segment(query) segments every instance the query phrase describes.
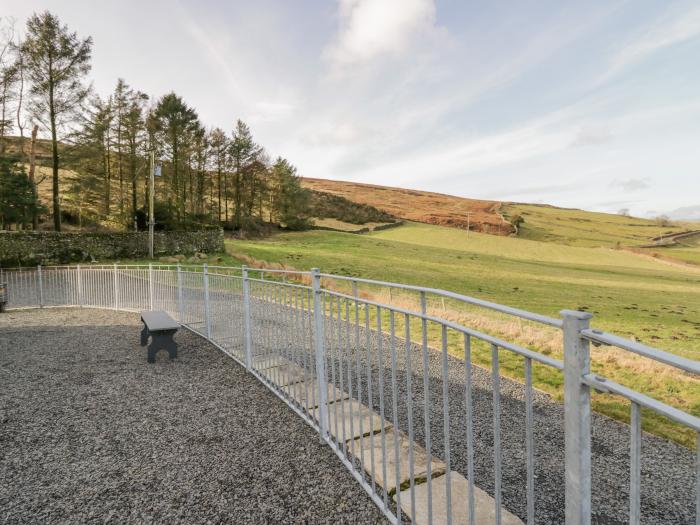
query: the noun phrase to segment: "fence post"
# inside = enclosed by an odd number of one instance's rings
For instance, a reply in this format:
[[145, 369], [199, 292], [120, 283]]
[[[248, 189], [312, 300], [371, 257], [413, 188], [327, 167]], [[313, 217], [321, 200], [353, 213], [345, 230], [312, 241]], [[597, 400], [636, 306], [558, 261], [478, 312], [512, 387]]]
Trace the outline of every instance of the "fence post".
[[244, 324], [244, 344], [246, 367], [249, 372], [252, 367], [252, 345], [251, 322], [250, 293], [247, 267], [244, 264], [242, 267], [243, 287]]
[[41, 265], [38, 265], [37, 270], [38, 275], [39, 295], [39, 305], [42, 309], [44, 305], [43, 284], [42, 269]]
[[153, 270], [152, 263], [149, 263], [149, 278], [148, 276], [149, 284], [149, 310], [153, 311], [153, 297], [154, 293], [153, 286]]
[[114, 298], [114, 306], [115, 310], [119, 310], [119, 299], [118, 276], [118, 272], [117, 265], [118, 264], [114, 263], [113, 268], [113, 276]]
[[205, 263], [203, 266], [203, 280], [205, 299], [205, 310], [206, 330], [207, 338], [211, 340], [211, 324], [210, 307], [209, 286], [208, 269], [208, 265]]
[[564, 376], [564, 394], [565, 464], [565, 520], [567, 525], [590, 525], [591, 517], [591, 453], [590, 388], [581, 380], [590, 370], [589, 342], [581, 336], [581, 331], [589, 327], [591, 314], [572, 310], [564, 310], [560, 312], [563, 318]]
[[180, 324], [184, 324], [184, 312], [183, 295], [182, 278], [181, 267], [179, 262], [177, 265], [177, 272], [178, 294], [178, 308], [179, 320]]
[[80, 264], [78, 264], [77, 267], [77, 276], [78, 298], [78, 303], [81, 308], [83, 305], [83, 298], [82, 273]]
[[324, 319], [325, 313], [322, 306], [322, 296], [320, 272], [319, 268], [312, 268], [312, 275], [313, 304], [314, 326], [314, 345], [316, 361], [316, 370], [318, 390], [319, 410], [319, 427], [320, 439], [323, 444], [329, 441], [328, 423], [328, 409], [326, 371], [324, 329]]

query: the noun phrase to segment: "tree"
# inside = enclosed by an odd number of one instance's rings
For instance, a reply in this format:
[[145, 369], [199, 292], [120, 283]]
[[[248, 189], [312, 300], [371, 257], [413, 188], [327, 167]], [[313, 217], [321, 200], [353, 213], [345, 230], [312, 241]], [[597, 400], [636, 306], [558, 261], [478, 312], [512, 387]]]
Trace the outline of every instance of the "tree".
[[92, 38], [79, 39], [76, 33], [71, 31], [54, 15], [46, 11], [31, 16], [27, 22], [27, 32], [21, 48], [26, 74], [31, 83], [30, 93], [31, 99], [30, 110], [34, 117], [50, 129], [52, 145], [52, 169], [53, 211], [54, 229], [59, 232], [61, 228], [59, 181], [58, 129], [65, 124], [66, 117], [77, 110], [85, 99], [90, 89], [83, 84], [84, 78], [90, 70]]
[[[224, 220], [222, 213], [222, 189], [225, 189], [225, 181], [221, 179], [226, 176], [225, 173], [227, 158], [228, 140], [224, 131], [219, 128], [216, 128], [210, 132], [209, 141], [213, 163], [213, 167], [216, 174], [217, 200], [217, 211], [218, 221], [221, 222]], [[227, 204], [227, 198], [225, 198]]]
[[11, 104], [16, 97], [16, 87], [19, 77], [19, 69], [16, 61], [13, 55], [14, 47], [14, 28], [12, 23], [3, 24], [0, 18], [0, 154], [5, 153], [5, 140], [7, 136], [12, 130], [13, 117], [11, 116], [12, 110]]
[[123, 115], [123, 122], [122, 127], [124, 134], [124, 139], [127, 144], [129, 179], [131, 183], [131, 213], [132, 217], [136, 216], [138, 207], [137, 202], [137, 194], [138, 190], [137, 177], [138, 165], [140, 161], [139, 151], [143, 146], [146, 140], [144, 114], [144, 106], [148, 99], [147, 95], [143, 93], [129, 89], [126, 96], [127, 100], [126, 109]]
[[32, 217], [38, 213], [33, 187], [22, 166], [7, 157], [0, 157], [0, 227], [9, 229], [13, 223], [25, 227], [32, 222]]
[[155, 138], [169, 151], [172, 171], [171, 182], [171, 189], [175, 202], [175, 206], [179, 218], [183, 218], [185, 211], [185, 195], [180, 186], [185, 181], [184, 174], [181, 178], [182, 158], [182, 149], [186, 134], [191, 132], [199, 126], [197, 113], [185, 103], [182, 98], [171, 92], [160, 99], [151, 117], [151, 124], [155, 132]]
[[249, 128], [244, 122], [239, 119], [236, 124], [230, 145], [230, 153], [234, 171], [234, 186], [233, 190], [234, 204], [234, 220], [233, 225], [234, 229], [241, 229], [242, 223], [244, 181], [245, 171], [256, 158], [259, 153], [260, 148], [255, 143]]
[[271, 184], [274, 197], [271, 201], [271, 218], [282, 226], [294, 230], [308, 229], [310, 222], [308, 215], [309, 207], [309, 192], [301, 187], [296, 168], [285, 159], [278, 157], [271, 171]]

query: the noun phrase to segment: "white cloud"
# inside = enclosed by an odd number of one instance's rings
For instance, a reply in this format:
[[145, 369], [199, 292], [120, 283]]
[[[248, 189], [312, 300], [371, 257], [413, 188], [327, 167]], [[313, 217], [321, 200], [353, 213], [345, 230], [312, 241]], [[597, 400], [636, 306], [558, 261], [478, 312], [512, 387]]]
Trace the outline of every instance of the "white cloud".
[[432, 32], [435, 27], [435, 6], [432, 0], [339, 0], [339, 31], [333, 43], [324, 50], [324, 57], [330, 60], [334, 66], [344, 66], [367, 62], [381, 55], [399, 55], [410, 47], [415, 36]]
[[700, 6], [691, 10], [680, 13], [676, 16], [670, 16], [657, 22], [640, 33], [617, 52], [612, 58], [607, 73], [603, 78], [607, 78], [627, 67], [641, 62], [657, 51], [686, 41], [700, 36]]
[[610, 185], [611, 188], [619, 188], [626, 192], [636, 191], [646, 189], [650, 187], [650, 182], [648, 178], [628, 178], [630, 179], [618, 180], [613, 181]]

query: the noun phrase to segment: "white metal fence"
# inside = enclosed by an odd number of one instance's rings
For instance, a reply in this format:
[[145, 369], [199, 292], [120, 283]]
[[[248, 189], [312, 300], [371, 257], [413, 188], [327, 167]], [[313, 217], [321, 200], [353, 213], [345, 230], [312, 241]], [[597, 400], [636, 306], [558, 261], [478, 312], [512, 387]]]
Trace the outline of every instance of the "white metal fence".
[[[493, 499], [493, 521], [500, 524], [505, 508], [513, 508], [529, 525], [538, 521], [539, 479], [560, 480], [561, 520], [571, 525], [588, 524], [595, 510], [591, 495], [591, 388], [627, 399], [630, 404], [628, 503], [629, 523], [642, 522], [642, 407], [700, 433], [700, 419], [590, 371], [589, 343], [610, 345], [673, 367], [696, 378], [700, 373], [700, 363], [589, 327], [591, 314], [566, 310], [556, 319], [441, 290], [321, 273], [222, 267], [112, 265], [108, 266], [72, 266], [0, 270], [0, 283], [7, 283], [8, 308], [64, 306], [94, 307], [128, 311], [165, 310], [188, 329], [202, 335], [253, 373], [315, 429], [394, 524], [414, 518], [415, 523], [477, 523], [477, 491], [484, 489]], [[562, 331], [564, 361], [429, 313], [427, 306], [430, 296], [488, 309]], [[534, 366], [548, 367], [564, 374], [563, 441], [544, 454], [536, 452]], [[415, 309], [371, 300], [359, 291], [365, 285], [416, 294], [420, 307]], [[523, 363], [522, 397], [502, 394], [501, 361], [516, 355]], [[696, 525], [700, 523], [700, 439], [689, 478], [694, 480], [690, 490]], [[479, 345], [490, 348], [491, 368], [486, 371], [473, 366], [472, 351]], [[561, 457], [561, 470], [551, 467], [537, 467], [550, 456]], [[486, 377], [491, 382], [488, 390], [475, 383]], [[504, 464], [510, 473], [504, 487]], [[490, 402], [482, 407], [485, 393]], [[544, 521], [557, 522], [550, 514]], [[613, 500], [620, 494], [606, 494]]]

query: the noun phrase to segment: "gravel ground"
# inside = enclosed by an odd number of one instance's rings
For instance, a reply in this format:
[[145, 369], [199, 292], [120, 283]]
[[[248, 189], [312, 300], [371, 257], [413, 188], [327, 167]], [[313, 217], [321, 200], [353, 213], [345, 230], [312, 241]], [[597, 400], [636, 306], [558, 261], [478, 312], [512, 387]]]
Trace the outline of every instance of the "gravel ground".
[[182, 329], [178, 334], [179, 358], [170, 363], [161, 351], [156, 365], [147, 365], [145, 349], [138, 346], [140, 322], [136, 314], [84, 309], [49, 309], [9, 312], [0, 316], [0, 523], [379, 523], [385, 521], [376, 507], [328, 447], [321, 446], [314, 431], [260, 383], [203, 339]]
[[[672, 442], [643, 433], [642, 452], [642, 524], [695, 524], [695, 456], [691, 451]], [[336, 386], [348, 391], [347, 374], [349, 362], [352, 368], [353, 396], [357, 397], [358, 373], [363, 402], [380, 412], [381, 375], [384, 388], [384, 418], [393, 422], [392, 402], [391, 343], [389, 336], [382, 336], [382, 354], [380, 359], [377, 332], [360, 328], [358, 346], [354, 326], [350, 326], [350, 342], [346, 339], [348, 325], [336, 320], [326, 326], [326, 347], [329, 354], [327, 369], [329, 381], [334, 376]], [[594, 412], [592, 416], [592, 492], [593, 524], [629, 524], [629, 427]], [[536, 523], [558, 525], [564, 522], [564, 460], [563, 405], [542, 392], [534, 391], [534, 414]], [[504, 507], [526, 520], [525, 401], [523, 384], [501, 377], [502, 491]], [[282, 349], [286, 356], [313, 367], [310, 346], [308, 317], [291, 315], [281, 307], [265, 304], [254, 308], [254, 346], [258, 352], [278, 352]], [[475, 442], [475, 483], [490, 494], [494, 494], [493, 427], [493, 384], [490, 370], [473, 367], [473, 390]], [[448, 356], [448, 393], [452, 468], [467, 476], [464, 361]], [[430, 349], [427, 353], [429, 382], [429, 416], [432, 454], [444, 460], [444, 442], [442, 354]], [[423, 381], [423, 357], [421, 346], [410, 345], [412, 415], [414, 439], [425, 447], [425, 391]], [[396, 337], [397, 363], [397, 418], [400, 429], [408, 433], [407, 374], [405, 341]], [[370, 369], [373, 397], [368, 399], [367, 364]], [[306, 339], [300, 344], [298, 333], [306, 334]], [[304, 346], [307, 352], [305, 356], [298, 350]], [[340, 384], [341, 368], [345, 384]]]

